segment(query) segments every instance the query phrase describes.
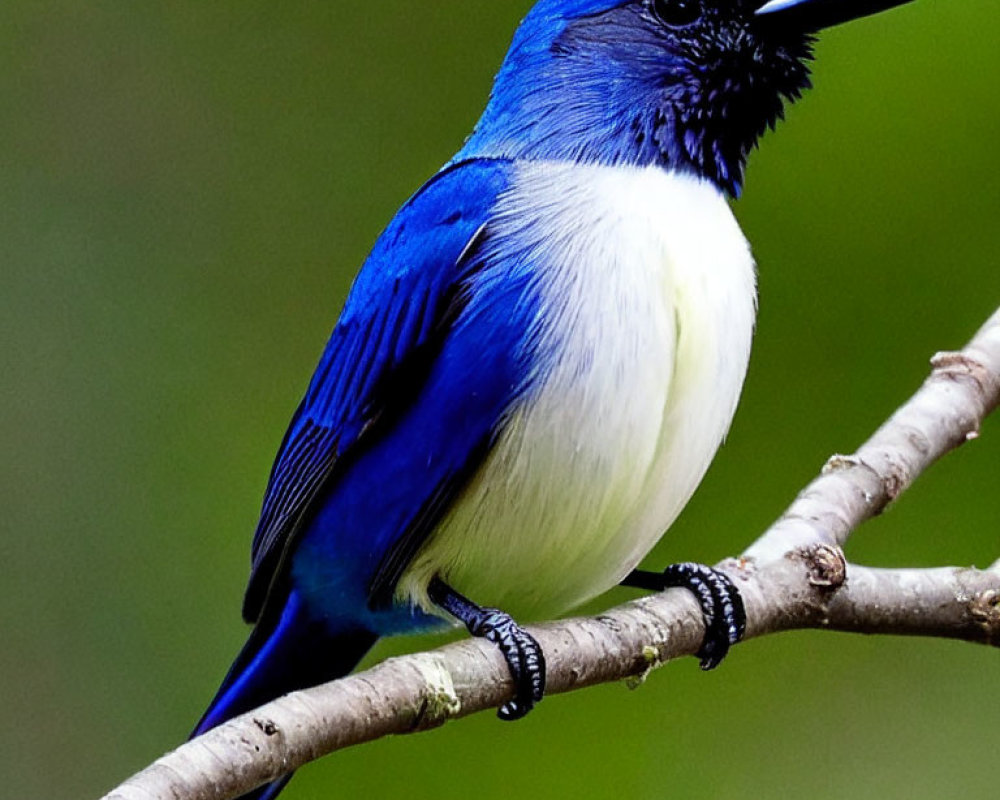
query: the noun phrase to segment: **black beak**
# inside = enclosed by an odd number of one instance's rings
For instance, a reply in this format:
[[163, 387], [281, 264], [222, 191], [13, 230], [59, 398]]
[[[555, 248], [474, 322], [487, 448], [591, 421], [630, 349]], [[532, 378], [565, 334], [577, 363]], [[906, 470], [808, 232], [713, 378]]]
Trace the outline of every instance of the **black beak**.
[[909, 0], [770, 0], [757, 9], [756, 15], [762, 19], [792, 26], [808, 31], [815, 31], [861, 17], [874, 14], [911, 1]]

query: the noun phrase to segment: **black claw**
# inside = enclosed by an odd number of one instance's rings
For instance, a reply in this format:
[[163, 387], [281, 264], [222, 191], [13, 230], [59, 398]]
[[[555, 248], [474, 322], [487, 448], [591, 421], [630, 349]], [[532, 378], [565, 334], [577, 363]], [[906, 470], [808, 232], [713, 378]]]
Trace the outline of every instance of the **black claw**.
[[673, 587], [686, 588], [694, 594], [702, 610], [706, 631], [702, 646], [697, 654], [703, 670], [711, 670], [718, 666], [726, 656], [731, 646], [740, 641], [744, 635], [746, 623], [745, 608], [739, 591], [728, 576], [721, 572], [697, 563], [684, 563], [668, 566], [662, 574], [634, 570], [622, 584], [650, 590], [661, 590]]
[[483, 608], [465, 622], [472, 636], [483, 637], [497, 645], [506, 660], [515, 685], [515, 696], [498, 710], [498, 716], [505, 720], [519, 719], [528, 713], [544, 694], [545, 676], [545, 663], [542, 651], [536, 640], [522, 628], [506, 613], [494, 608]]
[[497, 646], [506, 660], [515, 688], [514, 697], [502, 705], [498, 712], [499, 719], [512, 721], [525, 716], [544, 695], [545, 683], [545, 663], [543, 651], [536, 640], [515, 622], [510, 615], [497, 609], [478, 606], [436, 578], [429, 585], [428, 593], [432, 601], [462, 621], [473, 636], [485, 638]]

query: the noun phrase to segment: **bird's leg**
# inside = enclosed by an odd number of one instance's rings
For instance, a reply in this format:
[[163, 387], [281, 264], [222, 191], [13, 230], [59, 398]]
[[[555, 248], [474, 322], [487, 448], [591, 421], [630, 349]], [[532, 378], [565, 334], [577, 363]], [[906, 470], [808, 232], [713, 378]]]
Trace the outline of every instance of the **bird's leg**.
[[693, 563], [682, 563], [669, 566], [661, 573], [635, 570], [622, 581], [622, 585], [654, 591], [660, 591], [674, 587], [686, 588], [693, 593], [701, 608], [706, 630], [702, 645], [697, 654], [703, 670], [713, 669], [721, 663], [732, 645], [740, 641], [745, 631], [746, 617], [743, 601], [738, 589], [727, 575], [704, 565]]
[[545, 662], [542, 650], [536, 640], [515, 622], [510, 615], [497, 609], [480, 607], [436, 577], [429, 583], [428, 594], [432, 602], [464, 623], [472, 636], [485, 638], [499, 648], [506, 661], [515, 686], [514, 698], [502, 705], [498, 711], [499, 718], [505, 720], [516, 720], [526, 715], [543, 696], [545, 685]]

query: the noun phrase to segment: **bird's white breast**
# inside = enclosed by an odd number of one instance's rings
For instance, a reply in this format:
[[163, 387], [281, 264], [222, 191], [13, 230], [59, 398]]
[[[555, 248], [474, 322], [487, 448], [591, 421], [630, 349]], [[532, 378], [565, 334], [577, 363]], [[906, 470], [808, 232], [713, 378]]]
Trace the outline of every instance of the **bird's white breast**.
[[654, 168], [613, 168], [544, 162], [523, 164], [490, 223], [491, 240], [526, 254], [537, 267], [540, 302], [536, 372], [531, 388], [515, 405], [489, 457], [401, 579], [397, 593], [426, 607], [425, 585], [435, 573], [480, 604], [493, 605], [529, 618], [558, 614], [612, 587], [633, 569], [675, 519], [699, 483], [731, 423], [747, 367], [755, 313], [755, 280], [752, 256], [723, 196], [708, 182]]

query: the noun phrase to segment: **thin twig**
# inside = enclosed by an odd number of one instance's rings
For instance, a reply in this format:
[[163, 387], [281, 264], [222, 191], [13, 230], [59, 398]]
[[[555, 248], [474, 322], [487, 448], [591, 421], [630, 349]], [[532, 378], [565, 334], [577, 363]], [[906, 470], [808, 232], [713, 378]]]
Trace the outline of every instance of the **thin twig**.
[[803, 490], [782, 517], [743, 554], [763, 563], [781, 557], [784, 553], [814, 544], [843, 546], [852, 531], [865, 521], [878, 514], [910, 486], [923, 471], [944, 454], [977, 437], [983, 419], [1000, 404], [1000, 308], [989, 319], [963, 351], [937, 354], [932, 360], [933, 371], [918, 392], [893, 415], [853, 456], [832, 456], [820, 476]]

